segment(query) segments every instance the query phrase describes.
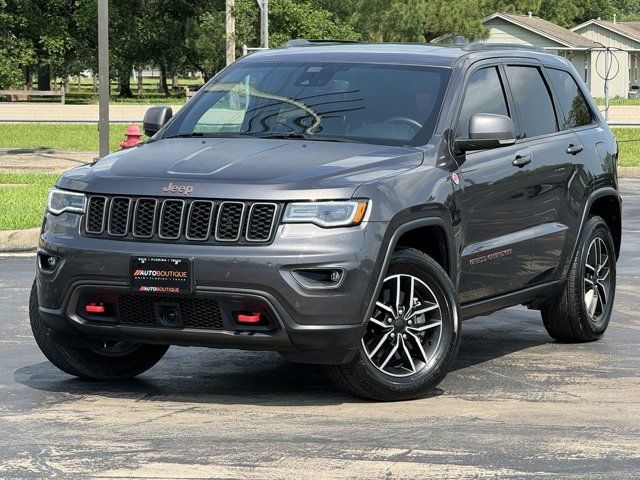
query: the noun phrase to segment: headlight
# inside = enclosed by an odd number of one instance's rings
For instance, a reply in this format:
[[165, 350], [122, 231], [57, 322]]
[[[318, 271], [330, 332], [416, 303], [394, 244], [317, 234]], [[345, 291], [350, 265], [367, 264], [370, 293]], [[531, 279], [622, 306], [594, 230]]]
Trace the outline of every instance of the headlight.
[[368, 200], [355, 200], [351, 201], [302, 202], [288, 204], [285, 210], [283, 221], [287, 223], [312, 223], [322, 227], [333, 227], [357, 225], [361, 223], [365, 216], [368, 205]]
[[48, 211], [55, 215], [58, 215], [64, 212], [69, 212], [84, 213], [85, 211], [86, 198], [84, 194], [61, 190], [54, 188], [52, 188], [49, 192], [47, 205]]

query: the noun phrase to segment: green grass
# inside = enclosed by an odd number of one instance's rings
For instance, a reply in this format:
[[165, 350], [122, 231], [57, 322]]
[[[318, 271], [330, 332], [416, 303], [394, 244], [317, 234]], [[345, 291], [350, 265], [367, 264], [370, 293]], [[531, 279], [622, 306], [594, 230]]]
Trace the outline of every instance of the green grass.
[[[47, 149], [81, 151], [98, 151], [98, 132], [96, 124], [75, 123], [0, 123], [0, 148], [31, 149]], [[110, 125], [110, 151], [120, 150], [118, 143], [125, 139], [124, 133], [129, 124], [118, 123]], [[143, 126], [138, 123], [139, 128]]]
[[0, 173], [0, 230], [9, 230], [38, 227], [41, 223], [46, 204], [47, 192], [54, 184], [58, 177], [58, 174], [34, 173]]
[[[640, 99], [617, 98], [610, 99], [610, 106], [616, 106], [620, 105], [625, 106], [640, 106]], [[595, 100], [598, 106], [604, 106], [605, 102], [604, 98], [596, 98]]]
[[640, 128], [613, 128], [614, 135], [615, 135], [619, 142], [619, 166], [627, 166], [640, 167]]
[[[26, 123], [20, 124], [0, 123], [0, 148], [31, 149], [49, 149], [79, 151], [98, 151], [98, 132], [95, 124], [72, 124]], [[640, 128], [613, 128], [614, 133], [620, 142], [620, 152], [619, 165], [624, 166], [640, 166]], [[127, 124], [111, 124], [110, 129], [110, 146], [112, 152], [120, 149], [118, 143], [123, 140]]]

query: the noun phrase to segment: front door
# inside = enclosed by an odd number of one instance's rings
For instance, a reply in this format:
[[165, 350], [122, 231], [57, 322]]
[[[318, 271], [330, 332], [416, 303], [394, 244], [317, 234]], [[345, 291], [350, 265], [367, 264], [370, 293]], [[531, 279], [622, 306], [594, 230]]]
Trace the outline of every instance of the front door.
[[[535, 228], [534, 199], [527, 180], [530, 172], [531, 151], [525, 141], [518, 144], [489, 150], [468, 152], [457, 159], [460, 166], [461, 189], [459, 197], [463, 235], [459, 243], [461, 267], [459, 298], [462, 303], [468, 302], [519, 289], [531, 279], [534, 274], [532, 267], [535, 254]], [[470, 75], [456, 129], [456, 137], [468, 138], [469, 118], [476, 113], [489, 113], [511, 116], [517, 125], [515, 110], [507, 90], [502, 69], [496, 65], [480, 68]]]

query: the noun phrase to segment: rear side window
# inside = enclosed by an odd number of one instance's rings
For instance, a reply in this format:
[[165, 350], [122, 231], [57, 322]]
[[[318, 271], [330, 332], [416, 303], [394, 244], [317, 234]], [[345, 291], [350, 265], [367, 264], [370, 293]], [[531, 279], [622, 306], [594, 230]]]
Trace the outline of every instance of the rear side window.
[[508, 116], [509, 112], [502, 83], [496, 67], [491, 67], [478, 70], [471, 75], [467, 88], [461, 111], [459, 118], [456, 137], [468, 138], [469, 134], [469, 122], [472, 115], [478, 113], [484, 113], [504, 115]]
[[557, 122], [553, 104], [549, 91], [540, 71], [537, 67], [519, 66], [507, 66], [507, 76], [509, 84], [521, 116], [521, 128], [522, 136], [528, 138], [551, 133], [558, 131]]
[[563, 129], [575, 128], [592, 124], [594, 119], [590, 109], [581, 91], [573, 77], [567, 72], [561, 70], [551, 69], [547, 69], [548, 76], [556, 93], [557, 99], [564, 113], [563, 122]]

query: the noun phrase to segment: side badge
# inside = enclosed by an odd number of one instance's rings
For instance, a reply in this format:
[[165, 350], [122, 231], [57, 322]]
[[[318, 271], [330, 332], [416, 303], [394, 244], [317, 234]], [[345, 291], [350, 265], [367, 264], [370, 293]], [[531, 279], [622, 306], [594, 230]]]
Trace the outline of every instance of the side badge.
[[451, 177], [452, 180], [455, 185], [459, 185], [460, 183], [460, 178], [458, 174], [454, 172]]

